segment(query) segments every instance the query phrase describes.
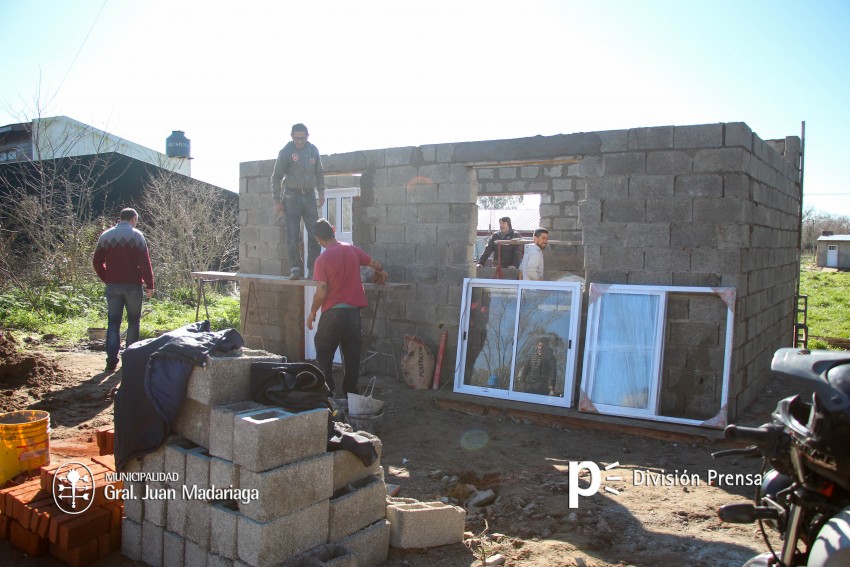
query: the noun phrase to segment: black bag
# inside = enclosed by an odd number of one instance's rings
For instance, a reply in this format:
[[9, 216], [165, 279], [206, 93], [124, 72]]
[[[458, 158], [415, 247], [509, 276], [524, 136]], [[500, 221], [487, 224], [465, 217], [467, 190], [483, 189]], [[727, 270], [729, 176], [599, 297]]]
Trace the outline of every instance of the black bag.
[[312, 364], [304, 362], [256, 362], [251, 365], [250, 383], [252, 400], [268, 406], [279, 406], [288, 411], [297, 412], [320, 408], [325, 408], [334, 411], [333, 404], [330, 398], [331, 392], [320, 369]]

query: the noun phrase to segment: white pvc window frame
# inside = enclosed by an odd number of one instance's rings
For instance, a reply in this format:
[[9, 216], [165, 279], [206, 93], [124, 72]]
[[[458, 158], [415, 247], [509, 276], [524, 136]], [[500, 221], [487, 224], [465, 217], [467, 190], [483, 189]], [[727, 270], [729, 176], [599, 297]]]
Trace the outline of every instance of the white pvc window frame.
[[[580, 411], [632, 417], [692, 425], [722, 428], [727, 424], [728, 397], [733, 337], [736, 289], [727, 287], [648, 286], [617, 284], [593, 284], [589, 287], [589, 302], [583, 366], [578, 407]], [[658, 411], [662, 374], [667, 298], [669, 294], [715, 294], [726, 304], [726, 331], [725, 335], [722, 386], [719, 412], [713, 417], [706, 420], [660, 415]], [[631, 407], [627, 405], [615, 405], [595, 402], [591, 395], [598, 377], [599, 356], [602, 352], [599, 347], [601, 334], [606, 331], [599, 323], [607, 294], [654, 296], [659, 298], [656, 307], [651, 371], [648, 394], [647, 407]]]
[[[560, 407], [569, 407], [573, 405], [576, 380], [580, 319], [581, 321], [582, 284], [577, 282], [539, 281], [466, 278], [463, 283], [454, 387], [455, 392], [480, 396]], [[545, 290], [557, 292], [570, 292], [570, 319], [568, 328], [569, 336], [564, 338], [567, 343], [563, 396], [548, 396], [513, 390], [517, 369], [517, 349], [520, 342], [518, 336], [522, 306], [523, 290]], [[472, 291], [475, 288], [515, 290], [517, 303], [513, 324], [513, 338], [510, 356], [510, 384], [508, 389], [471, 385], [464, 382], [466, 367], [466, 360]]]

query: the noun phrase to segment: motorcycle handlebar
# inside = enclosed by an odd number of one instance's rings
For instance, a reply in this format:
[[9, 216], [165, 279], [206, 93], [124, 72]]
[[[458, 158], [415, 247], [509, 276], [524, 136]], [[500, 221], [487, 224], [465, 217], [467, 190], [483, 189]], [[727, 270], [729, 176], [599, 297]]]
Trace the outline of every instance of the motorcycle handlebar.
[[734, 440], [757, 444], [762, 446], [771, 444], [777, 441], [781, 434], [781, 430], [765, 425], [755, 428], [743, 426], [730, 425], [725, 428], [725, 438], [729, 440]]

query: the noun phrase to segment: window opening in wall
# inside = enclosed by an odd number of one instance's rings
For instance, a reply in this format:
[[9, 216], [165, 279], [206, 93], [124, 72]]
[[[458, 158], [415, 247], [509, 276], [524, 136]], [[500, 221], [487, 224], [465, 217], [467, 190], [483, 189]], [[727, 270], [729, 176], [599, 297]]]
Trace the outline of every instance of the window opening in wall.
[[545, 282], [468, 279], [464, 282], [461, 323], [459, 333], [455, 392], [565, 407], [571, 404], [575, 380], [577, 335], [580, 316], [581, 286], [574, 282]]
[[[499, 218], [510, 217], [513, 229], [525, 237], [530, 237], [535, 229], [540, 227], [540, 210], [541, 194], [515, 194], [493, 195], [479, 197], [477, 201], [478, 210], [474, 259], [480, 258], [492, 234], [500, 230]], [[490, 261], [495, 260], [491, 254]]]
[[735, 296], [735, 288], [716, 288], [610, 285], [591, 284], [579, 410], [722, 428], [726, 423], [729, 373], [730, 369]]

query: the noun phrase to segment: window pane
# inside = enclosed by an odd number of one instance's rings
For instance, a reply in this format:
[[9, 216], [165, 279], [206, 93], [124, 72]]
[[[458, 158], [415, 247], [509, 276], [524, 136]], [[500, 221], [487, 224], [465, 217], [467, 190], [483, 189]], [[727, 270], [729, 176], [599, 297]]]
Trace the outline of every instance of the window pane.
[[352, 198], [346, 197], [342, 199], [342, 232], [352, 232]]
[[327, 200], [327, 207], [328, 211], [327, 214], [327, 219], [333, 228], [337, 229], [337, 207], [338, 199], [332, 198]]
[[649, 409], [650, 389], [653, 383], [653, 364], [657, 340], [656, 333], [659, 302], [661, 298], [657, 295], [625, 294], [611, 292], [600, 296], [598, 327], [596, 347], [592, 355], [595, 359], [595, 369], [591, 397], [592, 403], [633, 408]]
[[515, 370], [513, 391], [563, 397], [568, 352], [570, 345], [570, 328], [572, 312], [572, 292], [547, 290], [525, 289], [521, 291], [521, 307], [518, 336], [517, 363]]
[[509, 289], [474, 287], [471, 293], [464, 384], [505, 390], [509, 388], [514, 340], [514, 330], [517, 306], [517, 289]]

